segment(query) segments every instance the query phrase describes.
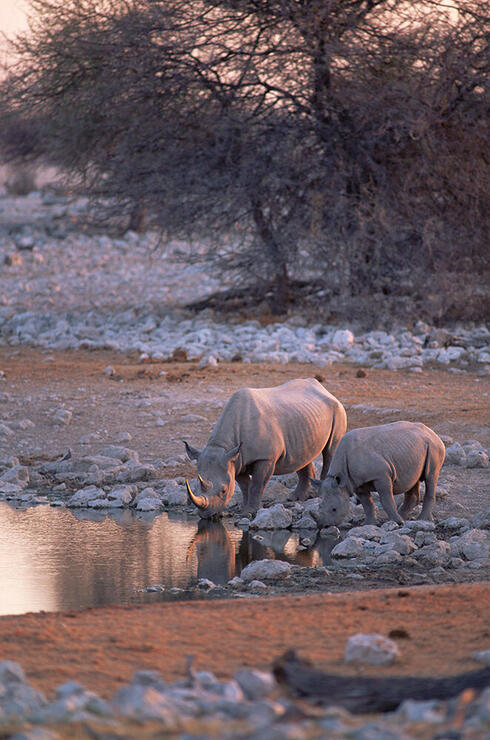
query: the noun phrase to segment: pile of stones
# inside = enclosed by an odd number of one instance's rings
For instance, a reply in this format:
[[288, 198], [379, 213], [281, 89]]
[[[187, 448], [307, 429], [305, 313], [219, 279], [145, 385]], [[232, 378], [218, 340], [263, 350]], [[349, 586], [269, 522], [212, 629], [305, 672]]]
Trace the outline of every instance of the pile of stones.
[[170, 310], [165, 315], [131, 310], [113, 313], [109, 311], [47, 312], [24, 312], [0, 306], [0, 333], [3, 342], [11, 345], [28, 344], [49, 349], [111, 349], [123, 352], [138, 352], [142, 361], [150, 359], [160, 361], [172, 360], [176, 357], [199, 362], [201, 366], [214, 366], [219, 362], [239, 361], [257, 363], [313, 363], [319, 366], [329, 366], [336, 362], [347, 362], [369, 367], [420, 372], [424, 366], [436, 364], [446, 366], [455, 371], [462, 371], [466, 368], [475, 368], [483, 375], [488, 373], [490, 366], [490, 333], [485, 326], [470, 330], [461, 328], [443, 334], [420, 322], [413, 331], [401, 328], [394, 332], [372, 331], [355, 335], [350, 329], [321, 324], [306, 327], [299, 317], [262, 327], [258, 320], [239, 323], [218, 322], [209, 317], [185, 318]]
[[[76, 730], [78, 738], [114, 737], [131, 723], [136, 723], [138, 737], [146, 737], [146, 725], [154, 733], [157, 727], [167, 736], [182, 738], [248, 738], [252, 740], [304, 740], [330, 736], [338, 738], [408, 740], [415, 737], [450, 737], [455, 721], [461, 737], [484, 737], [490, 729], [490, 688], [477, 692], [468, 692], [445, 701], [429, 698], [425, 701], [405, 700], [393, 712], [357, 716], [338, 705], [317, 706], [309, 712], [304, 702], [300, 706], [280, 689], [270, 672], [242, 668], [237, 671], [232, 679], [220, 682], [213, 673], [188, 667], [187, 678], [167, 684], [157, 672], [148, 670], [136, 672], [130, 684], [120, 689], [112, 700], [105, 700], [73, 680], [59, 686], [53, 700], [47, 700], [43, 693], [30, 686], [20, 665], [10, 660], [0, 662], [0, 731], [6, 731], [10, 740], [62, 740]], [[379, 635], [353, 635], [346, 644], [345, 660], [368, 664], [389, 664], [400, 658], [398, 647]], [[474, 654], [474, 658], [488, 665], [488, 651]]]
[[[12, 345], [29, 344], [49, 349], [107, 348], [123, 352], [138, 351], [143, 359], [168, 360], [176, 356], [210, 366], [227, 361], [282, 363], [297, 362], [327, 366], [339, 361], [392, 370], [405, 369], [416, 372], [434, 363], [456, 372], [475, 367], [482, 375], [488, 374], [490, 366], [490, 332], [487, 326], [434, 328], [421, 321], [410, 328], [400, 327], [393, 331], [378, 330], [358, 333], [353, 326], [334, 326], [324, 321], [315, 324], [298, 314], [264, 327], [257, 321], [217, 321], [210, 311], [204, 310], [197, 316], [184, 308], [191, 295], [195, 301], [232, 286], [232, 279], [223, 281], [190, 258], [189, 246], [178, 241], [163, 245], [158, 234], [150, 232], [140, 235], [128, 231], [121, 239], [73, 230], [74, 220], [86, 221], [87, 202], [83, 199], [71, 200], [33, 193], [26, 199], [0, 199], [0, 212], [5, 222], [13, 225], [9, 230], [0, 230], [0, 261], [3, 265], [0, 305], [0, 342]], [[192, 256], [200, 251], [195, 245]], [[27, 226], [25, 219], [35, 222]]]

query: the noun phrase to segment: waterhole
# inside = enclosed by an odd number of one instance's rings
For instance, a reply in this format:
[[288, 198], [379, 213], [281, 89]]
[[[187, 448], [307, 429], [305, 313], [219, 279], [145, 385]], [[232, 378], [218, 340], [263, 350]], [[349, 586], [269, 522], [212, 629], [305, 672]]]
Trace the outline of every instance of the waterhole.
[[[298, 535], [287, 530], [267, 532], [248, 532], [234, 527], [231, 518], [213, 522], [173, 514], [138, 514], [129, 510], [113, 510], [109, 512], [57, 508], [46, 505], [20, 509], [0, 502], [0, 614], [17, 614], [40, 611], [59, 611], [114, 604], [132, 604], [179, 597], [190, 598], [199, 579], [206, 578], [217, 584], [224, 584], [240, 572], [250, 561], [265, 558], [278, 558], [304, 565], [319, 565], [329, 562], [329, 546], [322, 540], [305, 548]], [[307, 533], [313, 541], [316, 533]], [[175, 594], [174, 588], [185, 590]]]

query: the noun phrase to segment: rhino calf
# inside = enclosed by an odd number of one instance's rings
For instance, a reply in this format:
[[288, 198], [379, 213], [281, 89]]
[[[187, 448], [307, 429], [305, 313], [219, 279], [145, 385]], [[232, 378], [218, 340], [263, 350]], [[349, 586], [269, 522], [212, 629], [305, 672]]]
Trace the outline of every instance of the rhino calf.
[[310, 479], [314, 471], [313, 461], [321, 452], [323, 457], [321, 479], [325, 476], [337, 445], [346, 430], [346, 414], [342, 404], [316, 380], [310, 378], [293, 380], [279, 386], [270, 388], [243, 388], [234, 393], [225, 406], [204, 449], [198, 450], [184, 442], [189, 459], [196, 459], [201, 493], [196, 495], [187, 483], [188, 497], [197, 506], [201, 517], [208, 518], [223, 511], [233, 494], [236, 479], [243, 494], [244, 512], [254, 512], [259, 508], [264, 488], [273, 474], [285, 474], [297, 471], [299, 480], [295, 492], [297, 499], [306, 497]]
[[[445, 456], [444, 444], [434, 431], [423, 424], [401, 421], [383, 425], [354, 429], [343, 436], [335, 452], [326, 477], [323, 481], [312, 481], [322, 496], [319, 512], [319, 522], [324, 526], [340, 524], [349, 513], [349, 495], [356, 495], [362, 504], [367, 524], [375, 524], [375, 507], [371, 495], [371, 491], [377, 491], [382, 505], [389, 518], [400, 524], [408, 517], [420, 500], [420, 482], [424, 480], [426, 490], [419, 519], [431, 520], [438, 478]], [[397, 511], [394, 499], [395, 494], [404, 494], [404, 500]]]

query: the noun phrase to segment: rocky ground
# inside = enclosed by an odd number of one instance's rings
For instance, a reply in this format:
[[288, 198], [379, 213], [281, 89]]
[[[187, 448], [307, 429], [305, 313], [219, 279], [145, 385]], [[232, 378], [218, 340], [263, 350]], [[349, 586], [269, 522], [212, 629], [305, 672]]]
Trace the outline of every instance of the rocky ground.
[[[195, 467], [183, 456], [183, 438], [200, 447], [229, 395], [243, 385], [268, 386], [296, 377], [317, 376], [346, 406], [350, 428], [400, 419], [421, 420], [444, 437], [447, 459], [441, 474], [434, 525], [412, 523], [395, 529], [380, 514], [379, 527], [361, 528], [360, 511], [353, 507], [351, 523], [338, 531], [321, 531], [314, 516], [318, 502], [312, 498], [303, 507], [291, 500], [292, 480], [272, 481], [256, 521], [240, 521], [264, 541], [292, 528], [300, 534], [303, 566], [268, 560], [221, 588], [202, 582], [198, 604], [160, 604], [135, 608], [0, 618], [1, 657], [22, 663], [31, 684], [48, 697], [32, 693], [18, 666], [0, 664], [0, 724], [5, 737], [124, 737], [145, 736], [163, 728], [176, 736], [225, 737], [370, 737], [479, 737], [488, 730], [490, 695], [471, 692], [449, 702], [403, 705], [395, 714], [356, 718], [340, 709], [304, 706], [275, 685], [270, 675], [271, 662], [282, 651], [294, 646], [330, 672], [441, 675], [476, 669], [490, 646], [488, 629], [489, 525], [488, 330], [484, 327], [451, 327], [443, 331], [423, 324], [367, 332], [294, 316], [281, 324], [193, 314], [181, 307], [191, 292], [194, 299], [216, 290], [214, 279], [173, 259], [184, 246], [158, 247], [152, 235], [128, 235], [116, 241], [84, 230], [84, 206], [34, 194], [28, 199], [0, 199], [4, 225], [0, 240], [3, 255], [0, 366], [0, 497], [18, 506], [35, 505], [44, 499], [55, 505], [96, 509], [129, 507], [156, 515], [165, 508], [185, 509], [184, 476], [194, 477]], [[358, 633], [379, 634], [396, 642], [398, 652], [391, 666], [373, 669], [371, 657], [349, 665], [343, 652], [349, 637]], [[310, 567], [311, 542], [325, 537], [335, 540], [331, 567]], [[152, 674], [140, 675], [125, 689], [132, 670], [159, 669], [172, 686]], [[54, 696], [53, 689], [67, 679], [80, 681], [100, 699], [69, 683]], [[239, 680], [235, 673], [245, 666], [266, 672]], [[195, 672], [185, 672], [185, 654], [197, 655]], [[240, 522], [238, 493], [228, 514]], [[164, 638], [161, 631], [174, 618], [179, 625]], [[198, 672], [210, 669], [218, 678]]]

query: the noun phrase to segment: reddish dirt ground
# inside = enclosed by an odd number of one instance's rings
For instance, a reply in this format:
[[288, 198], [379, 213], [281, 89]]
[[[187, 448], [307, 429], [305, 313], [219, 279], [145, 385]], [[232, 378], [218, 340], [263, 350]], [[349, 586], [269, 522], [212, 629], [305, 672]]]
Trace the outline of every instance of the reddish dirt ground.
[[[327, 672], [414, 675], [450, 675], [478, 668], [479, 664], [471, 658], [472, 652], [490, 646], [490, 591], [488, 584], [476, 583], [446, 586], [382, 589], [359, 593], [317, 594], [212, 602], [163, 603], [136, 607], [107, 607], [76, 612], [31, 614], [0, 618], [1, 658], [20, 661], [31, 683], [50, 695], [60, 683], [73, 679], [109, 699], [138, 669], [157, 669], [169, 681], [185, 676], [186, 655], [193, 655], [195, 668], [212, 670], [220, 677], [229, 677], [242, 666], [268, 668], [273, 660], [292, 646]], [[395, 668], [357, 668], [342, 662], [347, 637], [358, 632], [392, 635], [400, 647], [401, 659]]]
[[[72, 678], [108, 698], [140, 668], [158, 669], [169, 681], [185, 675], [186, 655], [194, 655], [196, 667], [215, 671], [219, 677], [230, 676], [241, 666], [269, 667], [273, 659], [292, 646], [325, 670], [342, 673], [363, 670], [344, 665], [342, 658], [346, 639], [355, 632], [394, 634], [403, 655], [396, 668], [364, 668], [364, 672], [433, 675], [451, 674], [478, 668], [471, 652], [490, 648], [490, 590], [487, 582], [353, 592], [292, 595], [231, 600], [164, 603], [134, 607], [109, 607], [69, 613], [42, 613], [0, 617], [0, 658], [20, 661], [31, 683], [49, 694], [64, 681]], [[203, 370], [193, 363], [138, 363], [136, 359], [109, 352], [52, 352], [0, 347], [0, 367], [6, 375], [0, 389], [7, 394], [1, 406], [4, 420], [30, 418], [36, 426], [18, 430], [2, 448], [2, 454], [15, 454], [27, 462], [57, 457], [69, 448], [91, 455], [123, 430], [131, 429], [132, 443], [143, 461], [182, 453], [182, 435], [195, 444], [204, 443], [224, 401], [234, 390], [245, 385], [275, 385], [292, 378], [322, 374], [326, 386], [347, 406], [350, 428], [402, 418], [424, 421], [442, 434], [450, 434], [459, 440], [475, 438], [488, 445], [488, 378], [478, 377], [477, 373], [453, 374], [443, 370], [425, 370], [420, 374], [367, 370], [365, 377], [357, 377], [357, 368], [343, 364], [321, 369], [310, 365], [263, 366], [236, 364]], [[488, 490], [482, 490], [481, 478], [465, 479], [468, 500], [477, 501], [477, 511], [488, 505]], [[174, 405], [202, 399], [197, 412], [204, 418], [185, 427]], [[136, 404], [140, 398], [154, 398], [165, 425], [158, 427], [149, 413]], [[52, 425], [52, 412], [62, 404], [74, 413], [68, 427]], [[169, 477], [193, 472], [191, 464], [167, 469]], [[91, 447], [80, 445], [80, 438], [94, 431], [100, 434]], [[103, 373], [108, 364], [116, 370], [112, 379]], [[466, 471], [455, 469], [456, 483]], [[392, 409], [380, 417], [379, 410]], [[364, 403], [364, 409], [351, 408]]]

